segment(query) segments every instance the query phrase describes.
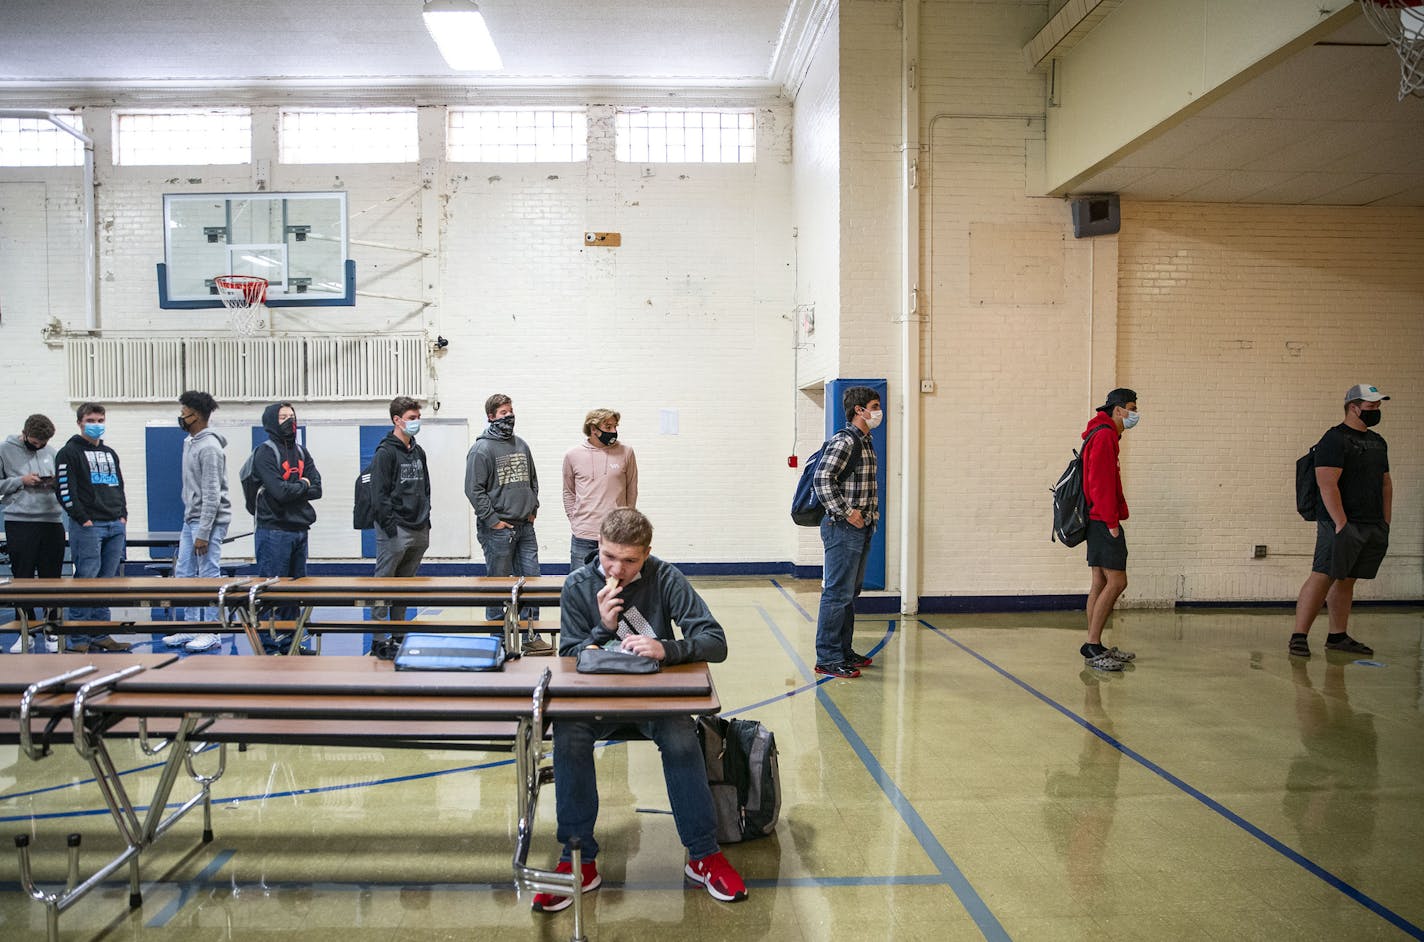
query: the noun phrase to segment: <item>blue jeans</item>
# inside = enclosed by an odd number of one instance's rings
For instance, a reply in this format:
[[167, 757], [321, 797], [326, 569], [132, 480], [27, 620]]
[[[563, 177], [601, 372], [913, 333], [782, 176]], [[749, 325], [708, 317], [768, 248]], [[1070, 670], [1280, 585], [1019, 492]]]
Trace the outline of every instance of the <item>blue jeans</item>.
[[833, 665], [847, 662], [851, 656], [855, 616], [854, 599], [861, 591], [873, 527], [856, 528], [848, 523], [825, 518], [820, 527], [824, 549], [823, 586], [818, 615], [815, 645], [817, 665]]
[[[194, 551], [195, 524], [185, 522], [182, 528], [173, 571], [175, 578], [194, 577], [216, 578], [221, 575], [221, 560], [222, 540], [226, 535], [228, 524], [215, 524], [211, 529], [206, 553], [199, 555]], [[181, 621], [215, 621], [219, 618], [216, 606], [182, 609], [177, 613]]]
[[[477, 522], [477, 537], [485, 559], [487, 574], [493, 576], [507, 576], [511, 575], [536, 576], [540, 574], [537, 539], [533, 522], [516, 522], [506, 528], [493, 529]], [[494, 606], [486, 608], [486, 618], [491, 621], [504, 619], [504, 606]], [[529, 606], [520, 612], [521, 619], [533, 619], [537, 610]]]
[[[269, 528], [259, 528], [254, 533], [255, 559], [258, 575], [265, 578], [278, 577], [300, 578], [305, 576], [308, 553], [309, 532], [305, 530], [292, 531]], [[277, 639], [269, 633], [262, 633], [261, 637], [265, 649], [270, 653], [284, 651], [291, 638]], [[273, 611], [274, 618], [284, 621], [295, 621], [301, 611], [298, 605], [276, 607]]]
[[[67, 516], [66, 518], [75, 578], [106, 578], [118, 575], [124, 558], [126, 543], [126, 525], [119, 521], [94, 521], [86, 528]], [[110, 619], [110, 609], [106, 607], [69, 608], [67, 618], [74, 621], [106, 621]], [[75, 634], [68, 637], [71, 644], [88, 643], [108, 635], [91, 636]]]
[[572, 536], [570, 546], [570, 572], [582, 567], [597, 557], [599, 544], [597, 539], [588, 539]]
[[678, 834], [691, 859], [699, 859], [720, 850], [716, 838], [716, 817], [701, 746], [691, 716], [673, 716], [648, 719], [635, 724], [604, 724], [573, 720], [553, 722], [553, 759], [558, 840], [564, 845], [561, 859], [570, 860], [569, 839], [579, 838], [584, 860], [595, 860], [599, 849], [593, 833], [599, 809], [599, 800], [593, 751], [595, 742], [615, 733], [620, 726], [634, 725], [657, 744], [661, 754], [667, 791]]

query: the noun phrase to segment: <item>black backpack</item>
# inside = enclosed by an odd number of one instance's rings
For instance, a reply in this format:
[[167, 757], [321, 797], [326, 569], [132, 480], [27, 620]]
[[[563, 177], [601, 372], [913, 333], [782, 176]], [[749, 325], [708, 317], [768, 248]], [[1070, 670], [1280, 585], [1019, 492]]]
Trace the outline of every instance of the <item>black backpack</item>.
[[[808, 458], [797, 483], [792, 502], [791, 517], [797, 525], [807, 527], [818, 527], [825, 515], [825, 510], [814, 488], [814, 478], [822, 456], [831, 439], [829, 439]], [[854, 449], [850, 459], [842, 471], [837, 477], [837, 482], [842, 483], [854, 470], [860, 460], [861, 441], [857, 435], [854, 441]]]
[[697, 729], [702, 745], [717, 818], [717, 839], [719, 843], [732, 843], [763, 837], [772, 833], [778, 821], [781, 802], [779, 767], [774, 735], [760, 722], [738, 719], [726, 720], [716, 716], [699, 716], [697, 720]]
[[375, 507], [371, 476], [372, 464], [368, 463], [360, 472], [355, 481], [352, 522], [354, 530], [364, 530], [373, 528], [376, 524]]
[[[1067, 547], [1077, 546], [1085, 540], [1088, 524], [1088, 507], [1083, 488], [1082, 452], [1075, 449], [1072, 458], [1056, 483], [1050, 489], [1053, 496], [1053, 521], [1051, 538]], [[1091, 430], [1083, 441], [1083, 452], [1093, 435], [1107, 427], [1100, 425]]]
[[1319, 487], [1315, 472], [1315, 445], [1296, 461], [1296, 510], [1304, 520], [1313, 522], [1318, 519], [1321, 501]]
[[256, 502], [262, 491], [261, 483], [255, 473], [254, 464], [257, 453], [264, 447], [270, 447], [277, 456], [279, 466], [281, 461], [280, 451], [275, 443], [269, 439], [253, 450], [240, 469], [239, 478], [242, 488], [247, 512], [252, 515], [256, 515]]

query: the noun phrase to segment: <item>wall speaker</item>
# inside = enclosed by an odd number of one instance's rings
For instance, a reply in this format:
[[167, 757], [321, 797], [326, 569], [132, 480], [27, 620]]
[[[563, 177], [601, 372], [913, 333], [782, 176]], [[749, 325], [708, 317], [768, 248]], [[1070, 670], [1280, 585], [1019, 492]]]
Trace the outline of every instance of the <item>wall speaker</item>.
[[1119, 198], [1117, 194], [1106, 194], [1071, 198], [1071, 212], [1075, 238], [1081, 238], [1115, 234], [1120, 231], [1121, 223]]

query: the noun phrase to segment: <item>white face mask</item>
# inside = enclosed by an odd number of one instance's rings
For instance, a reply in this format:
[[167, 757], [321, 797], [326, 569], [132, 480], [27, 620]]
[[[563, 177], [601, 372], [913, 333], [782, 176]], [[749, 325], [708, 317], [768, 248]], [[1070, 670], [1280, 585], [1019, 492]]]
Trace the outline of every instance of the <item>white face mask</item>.
[[1140, 420], [1140, 413], [1133, 411], [1128, 411], [1123, 418], [1123, 424], [1125, 429], [1130, 429], [1136, 426]]
[[873, 430], [879, 427], [883, 420], [883, 410], [869, 411], [867, 417], [867, 424], [869, 429]]

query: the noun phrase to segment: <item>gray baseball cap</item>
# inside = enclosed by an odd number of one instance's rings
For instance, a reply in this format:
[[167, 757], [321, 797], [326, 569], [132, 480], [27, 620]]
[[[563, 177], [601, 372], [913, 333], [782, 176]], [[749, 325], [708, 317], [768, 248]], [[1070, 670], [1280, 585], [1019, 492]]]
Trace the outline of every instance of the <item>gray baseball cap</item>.
[[1355, 401], [1377, 402], [1389, 400], [1391, 397], [1381, 394], [1376, 386], [1368, 384], [1356, 384], [1348, 389], [1345, 395], [1344, 403]]

